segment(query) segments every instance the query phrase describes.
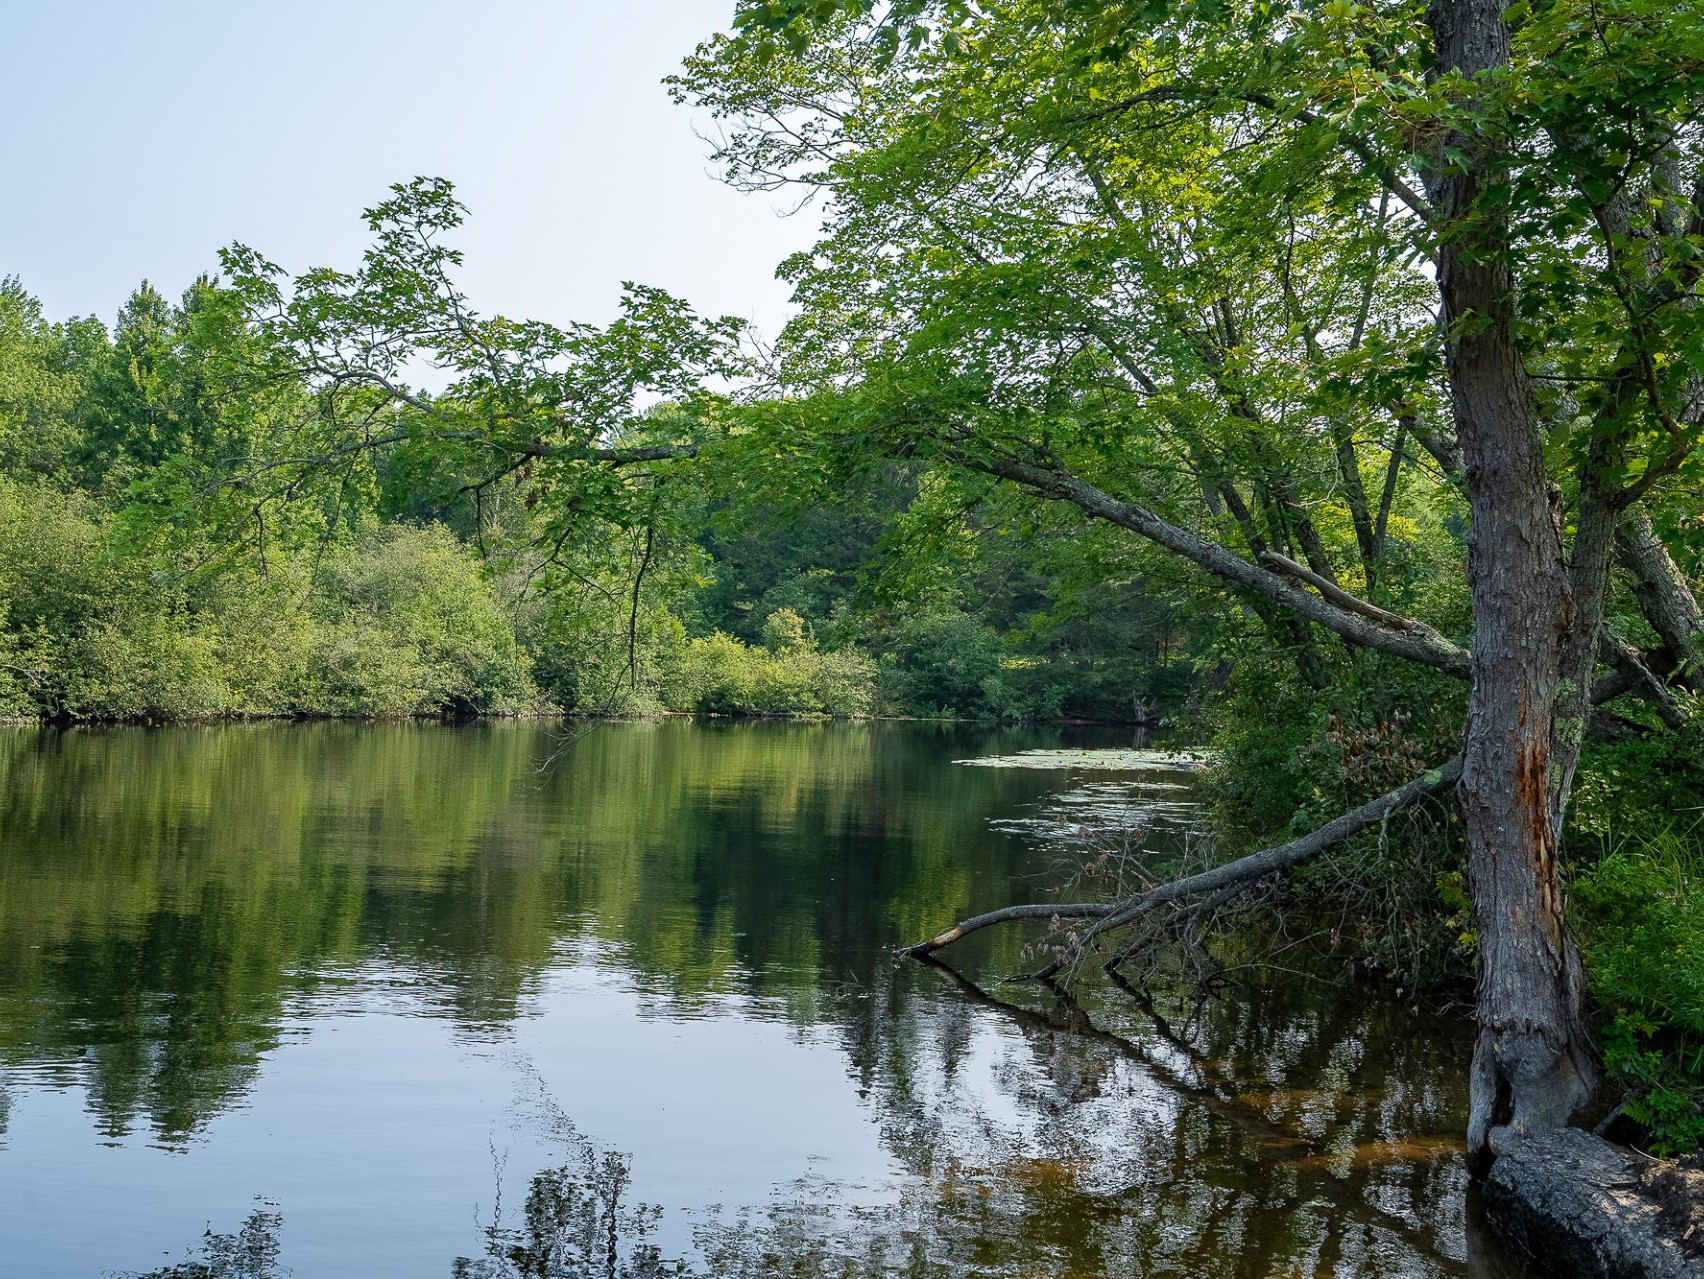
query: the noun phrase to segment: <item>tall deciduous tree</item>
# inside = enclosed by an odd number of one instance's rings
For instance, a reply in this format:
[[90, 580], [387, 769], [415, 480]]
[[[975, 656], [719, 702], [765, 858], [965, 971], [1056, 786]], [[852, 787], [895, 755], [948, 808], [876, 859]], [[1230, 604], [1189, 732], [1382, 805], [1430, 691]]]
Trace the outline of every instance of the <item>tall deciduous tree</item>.
[[[1464, 818], [1482, 967], [1469, 1148], [1484, 1155], [1496, 1125], [1562, 1125], [1590, 1093], [1595, 1071], [1582, 1017], [1580, 963], [1567, 927], [1559, 845], [1581, 741], [1594, 704], [1636, 687], [1676, 718], [1670, 687], [1692, 679], [1699, 606], [1647, 514], [1696, 494], [1704, 413], [1704, 330], [1695, 301], [1704, 248], [1704, 28], [1697, 8], [1631, 0], [1432, 1], [1149, 0], [1124, 6], [1061, 0], [909, 0], [893, 5], [767, 0], [742, 7], [739, 35], [707, 45], [675, 84], [728, 126], [719, 154], [739, 185], [827, 196], [825, 238], [786, 266], [804, 310], [783, 344], [783, 374], [799, 406], [788, 429], [845, 458], [897, 453], [992, 476], [1130, 531], [1228, 585], [1317, 679], [1321, 629], [1347, 645], [1423, 664], [1472, 684], [1462, 757], [1299, 841], [1121, 903], [1019, 908], [970, 921], [918, 948], [927, 952], [985, 923], [1057, 913], [1091, 919], [1090, 939], [1132, 922], [1159, 901], [1215, 899], [1385, 817], [1396, 806], [1455, 784]], [[1471, 627], [1404, 615], [1376, 602], [1393, 499], [1427, 489], [1434, 504], [1465, 499]], [[1638, 653], [1603, 624], [1618, 555], [1660, 646]]]

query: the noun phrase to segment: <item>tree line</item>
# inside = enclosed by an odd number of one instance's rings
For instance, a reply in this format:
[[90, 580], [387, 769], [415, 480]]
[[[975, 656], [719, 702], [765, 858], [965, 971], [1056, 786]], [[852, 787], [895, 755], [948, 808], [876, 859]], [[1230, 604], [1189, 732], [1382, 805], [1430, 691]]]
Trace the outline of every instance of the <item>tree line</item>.
[[[989, 516], [933, 502], [919, 467], [901, 462], [865, 483], [852, 506], [794, 501], [784, 477], [740, 476], [738, 465], [681, 467], [674, 445], [559, 450], [530, 424], [480, 426], [504, 394], [528, 402], [501, 361], [458, 378], [455, 352], [424, 345], [457, 323], [532, 334], [536, 326], [477, 320], [430, 259], [386, 260], [385, 244], [445, 232], [462, 216], [446, 183], [414, 182], [369, 214], [381, 243], [349, 288], [347, 326], [388, 289], [420, 289], [380, 344], [394, 354], [327, 353], [312, 343], [335, 341], [331, 302], [305, 294], [292, 300], [301, 321], [321, 326], [310, 341], [256, 299], [266, 288], [236, 249], [227, 275], [197, 279], [176, 302], [144, 283], [108, 326], [93, 318], [53, 322], [18, 279], [0, 281], [0, 716], [64, 721], [685, 711], [785, 715], [1131, 719], [1179, 699], [1198, 651], [1134, 577], [1109, 600], [1062, 559], [1066, 531], [1020, 540]], [[687, 339], [667, 328], [678, 302], [636, 289], [623, 321], [573, 341], [608, 345], [579, 376], [598, 386], [551, 393], [601, 399], [599, 432], [655, 439], [707, 411], [681, 371], [645, 385], [630, 363], [668, 360]], [[613, 426], [635, 397], [665, 392], [641, 421]], [[529, 354], [546, 364], [570, 344], [558, 334]], [[398, 380], [407, 373], [449, 385], [425, 392]]]

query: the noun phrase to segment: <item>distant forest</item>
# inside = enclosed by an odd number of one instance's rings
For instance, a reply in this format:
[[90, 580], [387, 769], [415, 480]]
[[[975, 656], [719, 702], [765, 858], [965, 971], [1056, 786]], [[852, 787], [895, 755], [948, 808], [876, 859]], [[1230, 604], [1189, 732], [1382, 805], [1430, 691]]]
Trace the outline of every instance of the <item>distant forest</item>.
[[[68, 720], [165, 720], [219, 717], [694, 712], [1133, 720], [1179, 705], [1208, 646], [1173, 616], [1173, 601], [1134, 564], [1083, 563], [1076, 553], [1077, 520], [1038, 517], [985, 494], [942, 493], [915, 463], [887, 461], [832, 503], [791, 487], [784, 467], [759, 457], [621, 477], [632, 510], [540, 502], [552, 489], [518, 469], [493, 482], [416, 425], [428, 393], [320, 380], [253, 319], [246, 294], [203, 277], [174, 302], [146, 282], [128, 297], [110, 327], [94, 318], [51, 321], [18, 279], [0, 285], [0, 714]], [[338, 455], [323, 439], [346, 418], [395, 437]], [[638, 428], [682, 410], [661, 403]]]

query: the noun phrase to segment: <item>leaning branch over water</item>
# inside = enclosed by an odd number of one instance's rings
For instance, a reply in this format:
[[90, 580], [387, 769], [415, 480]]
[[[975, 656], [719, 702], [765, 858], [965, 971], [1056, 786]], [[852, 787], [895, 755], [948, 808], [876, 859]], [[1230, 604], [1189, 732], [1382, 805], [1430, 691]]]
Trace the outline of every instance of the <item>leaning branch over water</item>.
[[1391, 654], [1465, 679], [1470, 671], [1470, 653], [1425, 624], [1378, 610], [1381, 616], [1395, 619], [1395, 625], [1374, 619], [1365, 603], [1356, 599], [1354, 609], [1305, 589], [1286, 576], [1245, 559], [1212, 539], [1170, 522], [1146, 507], [1116, 498], [1069, 473], [1003, 457], [992, 458], [949, 450], [946, 457], [971, 469], [1012, 482], [1047, 497], [1073, 504], [1091, 517], [1127, 529], [1198, 565], [1213, 575], [1267, 597], [1292, 612], [1333, 631], [1352, 645]]
[[1289, 869], [1361, 831], [1385, 821], [1390, 815], [1417, 801], [1439, 795], [1455, 785], [1460, 778], [1462, 761], [1460, 756], [1336, 818], [1304, 836], [1194, 875], [1173, 880], [1111, 903], [1029, 904], [1012, 906], [968, 918], [937, 936], [902, 949], [900, 954], [922, 959], [980, 929], [998, 924], [1035, 919], [1092, 919], [1097, 920], [1061, 957], [1034, 975], [1039, 978], [1050, 977], [1079, 958], [1092, 940], [1132, 922], [1156, 906], [1197, 893], [1246, 888], [1274, 872]]

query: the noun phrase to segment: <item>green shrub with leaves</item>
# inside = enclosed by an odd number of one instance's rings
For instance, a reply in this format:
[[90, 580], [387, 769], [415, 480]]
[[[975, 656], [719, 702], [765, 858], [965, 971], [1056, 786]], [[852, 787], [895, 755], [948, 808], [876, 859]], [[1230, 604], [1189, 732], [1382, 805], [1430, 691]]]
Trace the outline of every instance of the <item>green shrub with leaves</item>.
[[1215, 763], [1208, 779], [1218, 832], [1237, 850], [1307, 831], [1339, 812], [1405, 782], [1459, 749], [1459, 727], [1464, 698], [1460, 684], [1370, 655], [1340, 656], [1328, 669], [1322, 688], [1308, 685], [1285, 655], [1258, 650], [1236, 653], [1227, 679], [1188, 725], [1188, 737], [1210, 747]]
[[1652, 1149], [1663, 1155], [1680, 1153], [1704, 1145], [1704, 845], [1671, 832], [1641, 844], [1616, 848], [1574, 881], [1572, 892], [1575, 919], [1582, 938], [1590, 988], [1603, 1013], [1600, 1039], [1607, 1076], [1629, 1090], [1622, 1111], [1649, 1130]]
[[317, 576], [279, 552], [263, 568], [244, 560], [199, 574], [182, 571], [166, 557], [140, 555], [93, 499], [43, 484], [0, 481], [0, 714], [95, 720], [167, 719], [273, 715], [399, 715], [501, 711], [520, 706], [534, 694], [510, 619], [472, 552], [442, 527], [394, 526], [329, 552]]
[[[1696, 715], [1701, 707], [1695, 707], [1692, 721], [1678, 728], [1652, 728], [1616, 741], [1588, 741], [1583, 749], [1570, 820], [1569, 835], [1588, 846], [1603, 844], [1615, 833], [1641, 832], [1648, 839], [1668, 830], [1679, 814], [1704, 814], [1704, 732]], [[1682, 694], [1691, 703], [1696, 697]]]
[[312, 609], [319, 623], [313, 642], [306, 706], [332, 713], [374, 716], [443, 713], [480, 713], [513, 709], [533, 696], [526, 660], [516, 641], [514, 629], [472, 552], [441, 526], [396, 526], [384, 528], [335, 556], [323, 570]]
[[730, 714], [806, 714], [848, 717], [871, 714], [878, 706], [876, 665], [869, 657], [854, 650], [820, 650], [803, 633], [802, 620], [782, 609], [765, 623], [764, 634], [776, 647], [754, 647], [721, 632], [688, 641], [675, 666], [661, 679], [658, 694], [665, 709]]
[[150, 565], [115, 552], [108, 523], [91, 500], [44, 485], [0, 482], [0, 598], [5, 604], [6, 705], [42, 716], [82, 718], [151, 718], [206, 715], [222, 709], [216, 645], [190, 619], [181, 590], [151, 572]]

